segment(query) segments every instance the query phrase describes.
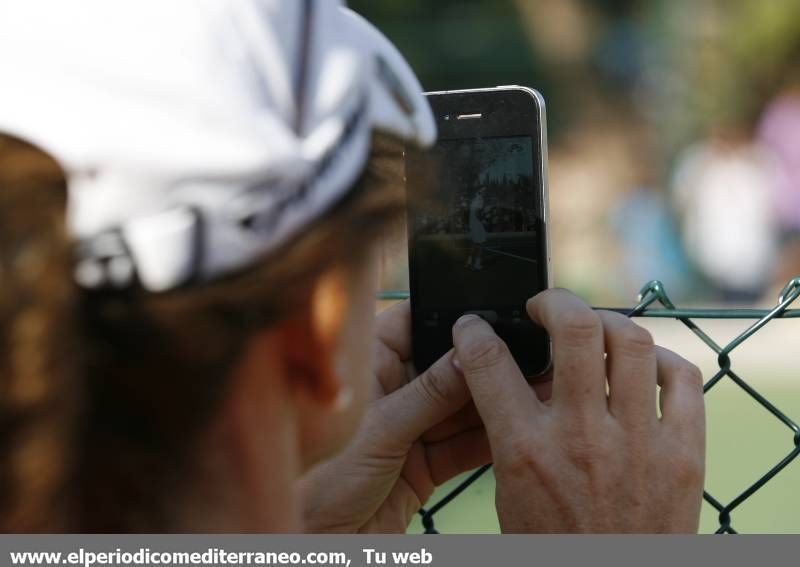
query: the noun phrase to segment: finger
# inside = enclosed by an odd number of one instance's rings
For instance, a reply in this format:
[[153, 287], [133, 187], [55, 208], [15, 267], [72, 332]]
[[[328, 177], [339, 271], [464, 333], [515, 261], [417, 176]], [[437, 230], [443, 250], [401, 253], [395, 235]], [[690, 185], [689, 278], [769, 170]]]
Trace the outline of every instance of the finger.
[[453, 334], [456, 356], [476, 406], [489, 435], [493, 442], [505, 443], [512, 434], [519, 433], [519, 428], [544, 408], [529, 387], [506, 345], [495, 333], [489, 324], [477, 316], [467, 315], [458, 320], [453, 329]]
[[464, 407], [457, 412], [440, 423], [435, 425], [423, 435], [423, 440], [429, 443], [441, 441], [468, 430], [484, 426], [481, 418], [473, 402], [468, 402]]
[[447, 440], [426, 445], [426, 459], [429, 465], [433, 482], [437, 486], [463, 472], [477, 468], [492, 461], [490, 445], [486, 432], [483, 428], [477, 428], [462, 433]]
[[595, 412], [606, 411], [607, 406], [605, 388], [606, 383], [603, 328], [599, 317], [585, 302], [566, 290], [552, 289], [543, 292], [528, 301], [527, 309], [532, 320], [544, 327], [550, 335], [552, 342], [554, 375], [552, 406], [579, 412]]
[[661, 424], [682, 431], [688, 441], [699, 438], [704, 439], [705, 423], [705, 409], [703, 393], [703, 381], [702, 374], [696, 366], [670, 350], [660, 347], [656, 347], [656, 353], [658, 364], [658, 383], [661, 388], [660, 397], [661, 415]]
[[[427, 442], [434, 442], [446, 439], [462, 432], [468, 430], [483, 426], [483, 422], [478, 412], [474, 402], [468, 402], [466, 406], [429, 430], [423, 435], [423, 439]], [[541, 402], [546, 403], [549, 401], [552, 391], [552, 377], [547, 378], [547, 374], [537, 379], [533, 385], [533, 389], [537, 397]]]
[[431, 366], [427, 371], [389, 395], [377, 401], [376, 406], [394, 440], [402, 447], [406, 447], [418, 439], [424, 432], [453, 414], [466, 405], [469, 399], [469, 391], [461, 374], [454, 366], [452, 360], [452, 350]]
[[380, 395], [385, 395], [393, 392], [404, 385], [409, 381], [407, 363], [401, 360], [397, 352], [393, 350], [380, 340], [377, 340], [375, 344], [374, 370], [378, 383]]
[[630, 424], [646, 424], [655, 425], [657, 421], [656, 401], [657, 367], [655, 346], [652, 337], [648, 331], [621, 314], [607, 311], [598, 311], [603, 326], [607, 356], [606, 364], [609, 387], [608, 402], [610, 412], [621, 421]]
[[382, 312], [376, 317], [376, 333], [378, 340], [397, 353], [401, 361], [410, 360], [412, 355], [410, 302], [406, 300], [393, 305]]

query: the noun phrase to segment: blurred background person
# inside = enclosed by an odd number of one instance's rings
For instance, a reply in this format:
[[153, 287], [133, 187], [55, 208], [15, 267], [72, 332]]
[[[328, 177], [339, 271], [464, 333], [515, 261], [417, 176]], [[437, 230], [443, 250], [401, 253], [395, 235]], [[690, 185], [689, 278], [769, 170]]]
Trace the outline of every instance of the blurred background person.
[[795, 66], [789, 69], [785, 83], [772, 100], [768, 103], [760, 120], [757, 136], [759, 143], [772, 152], [778, 172], [775, 187], [774, 201], [780, 234], [780, 246], [774, 276], [775, 287], [781, 285], [790, 278], [800, 273], [800, 64], [796, 63], [800, 55], [799, 50], [795, 57]]
[[469, 235], [472, 243], [472, 247], [467, 259], [466, 268], [477, 271], [482, 271], [482, 260], [483, 246], [487, 239], [487, 231], [481, 219], [483, 215], [485, 203], [484, 198], [485, 189], [481, 187], [476, 192], [470, 202], [469, 213]]
[[629, 127], [627, 153], [631, 159], [629, 180], [609, 213], [620, 256], [616, 260], [623, 266], [618, 277], [619, 294], [634, 298], [645, 283], [655, 279], [661, 281], [673, 296], [685, 297], [691, 293], [693, 273], [683, 247], [678, 228], [675, 208], [659, 186], [659, 169], [654, 162], [653, 133], [642, 123]]
[[673, 187], [674, 197], [682, 217], [684, 243], [690, 257], [701, 274], [724, 301], [735, 303], [753, 303], [761, 297], [771, 282], [777, 249], [777, 227], [772, 199], [775, 182], [775, 171], [768, 155], [741, 130], [715, 131], [708, 139], [687, 148], [677, 161]]

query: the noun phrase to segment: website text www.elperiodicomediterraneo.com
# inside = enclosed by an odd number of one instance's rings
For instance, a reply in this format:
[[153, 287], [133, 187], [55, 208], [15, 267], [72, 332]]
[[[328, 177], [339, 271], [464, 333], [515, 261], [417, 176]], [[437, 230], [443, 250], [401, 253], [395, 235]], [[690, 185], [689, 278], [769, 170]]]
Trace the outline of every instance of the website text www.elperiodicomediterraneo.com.
[[[352, 558], [348, 552], [283, 552], [229, 551], [219, 548], [210, 548], [203, 551], [156, 551], [149, 548], [141, 548], [135, 551], [128, 551], [118, 548], [113, 551], [92, 551], [81, 548], [67, 553], [62, 552], [40, 551], [10, 552], [11, 565], [28, 567], [49, 566], [70, 566], [97, 567], [115, 565], [145, 566], [158, 565], [213, 565], [217, 566], [292, 567], [308, 566], [325, 567], [351, 567]], [[383, 565], [390, 564], [395, 566], [416, 565], [431, 565], [433, 558], [431, 552], [424, 549], [412, 552], [404, 551], [384, 552], [369, 548], [362, 548], [360, 558], [364, 565]]]

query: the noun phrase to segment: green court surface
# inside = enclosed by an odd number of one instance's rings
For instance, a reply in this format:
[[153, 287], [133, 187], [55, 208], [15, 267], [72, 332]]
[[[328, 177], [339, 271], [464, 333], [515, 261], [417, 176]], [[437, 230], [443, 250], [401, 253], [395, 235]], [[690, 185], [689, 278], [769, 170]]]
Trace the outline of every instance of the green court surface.
[[[730, 381], [723, 381], [706, 395], [708, 439], [706, 489], [721, 502], [729, 502], [794, 449], [793, 433]], [[732, 525], [737, 531], [745, 533], [800, 533], [800, 456], [732, 513]], [[436, 528], [442, 533], [494, 533], [499, 531], [494, 505], [494, 477], [488, 473], [434, 516]], [[766, 381], [751, 380], [751, 384], [796, 422], [800, 420], [800, 376], [772, 376]], [[714, 532], [718, 526], [716, 510], [704, 503], [701, 521], [701, 533]], [[439, 489], [429, 504], [434, 503], [457, 482], [452, 481]], [[424, 531], [417, 517], [409, 528], [410, 534]]]

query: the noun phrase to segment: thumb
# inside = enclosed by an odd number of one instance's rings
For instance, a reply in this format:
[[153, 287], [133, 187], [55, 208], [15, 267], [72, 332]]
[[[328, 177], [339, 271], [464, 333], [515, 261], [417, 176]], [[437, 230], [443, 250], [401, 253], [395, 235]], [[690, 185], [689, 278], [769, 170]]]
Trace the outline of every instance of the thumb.
[[485, 426], [490, 439], [495, 444], [504, 443], [523, 426], [543, 407], [527, 383], [504, 341], [498, 337], [490, 325], [478, 316], [466, 315], [458, 320], [453, 329], [455, 351], [473, 400]]
[[405, 445], [409, 445], [418, 439], [426, 431], [464, 407], [470, 398], [470, 394], [463, 377], [453, 364], [453, 351], [451, 350], [415, 379], [379, 401], [380, 411], [390, 425], [395, 440]]

